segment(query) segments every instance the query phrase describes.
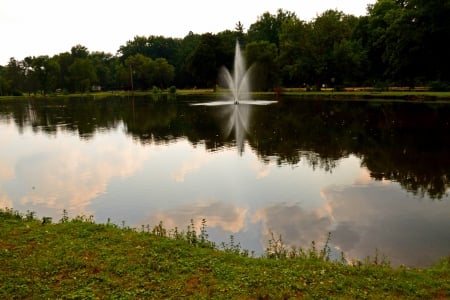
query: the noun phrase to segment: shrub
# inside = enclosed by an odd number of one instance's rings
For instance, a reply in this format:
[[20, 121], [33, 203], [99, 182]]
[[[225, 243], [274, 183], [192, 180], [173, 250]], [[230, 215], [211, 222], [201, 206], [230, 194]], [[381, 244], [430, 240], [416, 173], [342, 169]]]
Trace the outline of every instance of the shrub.
[[450, 89], [450, 83], [442, 81], [433, 81], [428, 83], [428, 87], [429, 87], [431, 91], [449, 91]]

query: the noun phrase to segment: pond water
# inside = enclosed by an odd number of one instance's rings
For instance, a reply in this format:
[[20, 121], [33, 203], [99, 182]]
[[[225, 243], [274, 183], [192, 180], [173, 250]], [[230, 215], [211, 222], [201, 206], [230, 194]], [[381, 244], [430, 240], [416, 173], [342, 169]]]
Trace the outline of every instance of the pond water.
[[103, 223], [108, 220], [140, 229], [142, 225], [156, 226], [161, 220], [166, 228], [186, 229], [193, 219], [198, 229], [204, 217], [207, 224], [209, 239], [218, 243], [229, 242], [231, 234], [235, 242], [258, 255], [264, 252], [272, 233], [282, 236], [284, 244], [310, 248], [312, 240], [321, 248], [331, 232], [331, 247], [334, 255], [343, 252], [348, 259], [362, 259], [377, 252], [386, 256], [394, 265], [427, 266], [450, 254], [450, 105], [399, 102], [306, 100], [282, 98], [278, 102], [264, 105], [214, 106], [201, 104], [215, 99], [179, 96], [176, 100], [155, 102], [146, 98], [124, 98], [112, 97], [107, 99], [35, 99], [0, 102], [0, 207], [11, 207], [22, 212], [35, 211], [39, 217], [49, 216], [58, 221], [66, 209], [71, 217], [78, 215], [93, 215], [96, 222]]

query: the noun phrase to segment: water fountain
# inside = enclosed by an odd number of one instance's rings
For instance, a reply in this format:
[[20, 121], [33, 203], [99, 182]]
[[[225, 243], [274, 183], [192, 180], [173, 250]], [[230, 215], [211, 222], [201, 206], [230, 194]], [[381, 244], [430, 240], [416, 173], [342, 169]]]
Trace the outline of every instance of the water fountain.
[[235, 51], [235, 55], [233, 67], [233, 75], [231, 75], [230, 71], [225, 67], [222, 68], [221, 73], [222, 78], [225, 84], [232, 96], [232, 100], [235, 105], [239, 104], [243, 100], [244, 96], [249, 98], [250, 94], [250, 85], [249, 74], [251, 73], [251, 69], [246, 69], [246, 63], [241, 53], [240, 46], [238, 41], [236, 41]]
[[220, 82], [225, 88], [223, 95], [222, 101], [216, 101], [204, 103], [197, 103], [192, 105], [218, 106], [222, 106], [221, 114], [225, 119], [224, 131], [227, 137], [234, 131], [235, 135], [235, 139], [239, 153], [243, 152], [245, 138], [248, 131], [251, 109], [249, 108], [253, 105], [266, 105], [276, 103], [276, 101], [253, 100], [251, 96], [251, 67], [247, 69], [245, 60], [241, 52], [240, 46], [238, 41], [236, 41], [235, 50], [235, 54], [232, 73], [225, 67], [222, 68], [220, 74]]

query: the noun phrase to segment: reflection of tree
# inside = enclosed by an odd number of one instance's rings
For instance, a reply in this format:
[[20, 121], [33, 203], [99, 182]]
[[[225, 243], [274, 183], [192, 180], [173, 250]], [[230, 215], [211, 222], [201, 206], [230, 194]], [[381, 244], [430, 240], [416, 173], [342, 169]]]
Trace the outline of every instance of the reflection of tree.
[[294, 102], [282, 102], [268, 110], [256, 110], [254, 116], [253, 135], [250, 139], [251, 145], [263, 158], [276, 155], [279, 163], [296, 163], [303, 158], [313, 167], [319, 167], [330, 171], [336, 166], [337, 160], [352, 153], [362, 158], [363, 164], [368, 167], [375, 179], [385, 179], [397, 181], [406, 189], [420, 195], [428, 194], [431, 198], [442, 198], [450, 187], [450, 159], [447, 152], [450, 147], [450, 127], [448, 120], [450, 109], [448, 105], [431, 105], [415, 103], [392, 103], [305, 101], [298, 100]]
[[[252, 117], [247, 136], [249, 145], [264, 162], [276, 157], [278, 164], [296, 164], [303, 159], [312, 167], [331, 171], [336, 167], [338, 160], [351, 154], [359, 156], [374, 178], [397, 181], [406, 189], [420, 195], [427, 194], [433, 198], [442, 198], [450, 187], [450, 158], [447, 153], [450, 148], [450, 106], [418, 103], [404, 103], [325, 101], [285, 100], [273, 105], [252, 107]], [[13, 119], [20, 131], [29, 125], [33, 130], [55, 135], [60, 130], [76, 132], [83, 138], [91, 138], [97, 131], [113, 129], [123, 122], [126, 133], [143, 143], [166, 143], [182, 137], [187, 139], [194, 145], [201, 143], [210, 151], [236, 145], [233, 135], [224, 137], [216, 107], [190, 106], [179, 98], [177, 102], [164, 100], [155, 102], [147, 98], [111, 98], [99, 100], [85, 99], [44, 99], [24, 101], [6, 101], [0, 103], [0, 116], [4, 119]]]

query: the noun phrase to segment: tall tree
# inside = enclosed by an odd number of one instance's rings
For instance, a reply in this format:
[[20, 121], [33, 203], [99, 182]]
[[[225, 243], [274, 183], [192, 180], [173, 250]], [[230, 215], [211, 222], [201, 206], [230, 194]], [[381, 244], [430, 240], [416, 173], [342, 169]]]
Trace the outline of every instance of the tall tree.
[[292, 86], [297, 86], [305, 84], [309, 81], [308, 68], [309, 68], [307, 63], [309, 52], [309, 47], [311, 47], [311, 26], [303, 21], [302, 21], [297, 18], [292, 18], [285, 22], [282, 26], [279, 37], [280, 41], [279, 50], [279, 63], [281, 67], [281, 74], [283, 85]]
[[82, 92], [86, 92], [90, 90], [91, 86], [97, 82], [97, 77], [93, 63], [87, 58], [76, 58], [73, 63], [69, 66], [70, 77], [73, 82], [76, 91]]
[[276, 62], [277, 53], [277, 49], [276, 45], [267, 41], [257, 41], [248, 43], [245, 49], [248, 64], [251, 66], [251, 72], [253, 80], [252, 85], [253, 89], [258, 90], [271, 90], [280, 83], [278, 76], [278, 66]]
[[37, 85], [36, 87], [38, 91], [45, 95], [46, 93], [50, 92], [54, 92], [58, 86], [59, 78], [60, 66], [56, 58], [50, 58], [47, 56], [39, 56], [25, 59], [25, 61], [29, 60], [32, 71], [27, 75], [31, 76], [31, 80]]
[[[308, 63], [310, 67], [310, 74], [318, 90], [322, 84], [333, 84], [333, 81], [341, 76], [340, 72], [337, 68], [338, 65], [335, 59], [341, 59], [337, 53], [342, 53], [342, 49], [335, 49], [341, 43], [352, 38], [352, 24], [356, 22], [353, 18], [339, 11], [333, 10], [327, 10], [313, 21], [311, 35], [311, 47], [309, 47], [309, 59]], [[345, 42], [347, 46], [352, 44]], [[346, 47], [349, 51], [353, 49]]]
[[73, 46], [71, 49], [71, 54], [73, 58], [73, 59], [82, 58], [80, 59], [87, 58], [89, 54], [87, 47], [83, 46], [78, 44], [78, 45]]
[[175, 71], [174, 66], [170, 65], [168, 62], [165, 58], [157, 58], [154, 62], [155, 66], [155, 70], [154, 83], [155, 84], [160, 87], [163, 88], [167, 87], [173, 80]]
[[176, 61], [174, 64], [176, 70], [175, 79], [176, 85], [180, 87], [191, 87], [198, 84], [194, 82], [194, 77], [192, 72], [190, 68], [191, 60], [202, 38], [201, 35], [195, 34], [191, 31], [184, 37], [180, 43], [180, 47], [177, 56]]
[[218, 40], [216, 36], [210, 33], [206, 33], [201, 36], [199, 43], [194, 51], [188, 59], [189, 63], [188, 67], [192, 75], [193, 79], [195, 85], [201, 87], [212, 87], [216, 84], [216, 80], [219, 66], [218, 66], [216, 53], [218, 42]]
[[130, 87], [134, 89], [140, 89], [145, 90], [150, 88], [154, 84], [155, 70], [155, 64], [152, 59], [141, 54], [136, 54], [127, 58], [124, 63], [125, 68], [123, 71], [122, 80], [130, 83]]
[[4, 76], [4, 87], [6, 91], [6, 94], [13, 95], [20, 95], [24, 90], [25, 77], [26, 71], [24, 67], [22, 62], [19, 61], [14, 58], [10, 58], [10, 59], [3, 72]]
[[295, 13], [279, 9], [275, 15], [273, 15], [268, 12], [266, 12], [258, 18], [258, 19], [255, 23], [251, 25], [248, 31], [248, 38], [249, 42], [256, 41], [267, 41], [274, 44], [278, 47], [279, 45], [279, 34], [281, 30], [283, 23], [293, 18], [296, 18]]

